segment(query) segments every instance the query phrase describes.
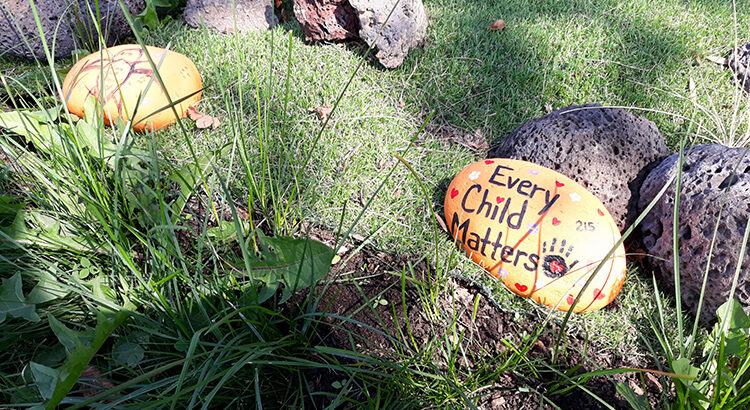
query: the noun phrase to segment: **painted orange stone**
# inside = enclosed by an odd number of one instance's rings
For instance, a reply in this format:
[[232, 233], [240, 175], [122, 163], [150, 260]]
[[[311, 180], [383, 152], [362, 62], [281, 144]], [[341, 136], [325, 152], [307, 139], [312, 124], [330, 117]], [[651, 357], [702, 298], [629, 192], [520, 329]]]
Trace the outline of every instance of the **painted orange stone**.
[[551, 307], [568, 311], [584, 285], [601, 263], [601, 267], [574, 308], [575, 312], [593, 311], [606, 305], [616, 298], [624, 282], [626, 270], [625, 248], [620, 245], [612, 256], [605, 260], [606, 256], [620, 238], [620, 233], [611, 215], [596, 197], [571, 179], [553, 170], [524, 161], [494, 158], [476, 162], [463, 169], [451, 182], [445, 198], [445, 217], [451, 234], [468, 256], [515, 293]]
[[182, 54], [155, 47], [145, 46], [158, 70], [164, 84], [160, 83], [141, 45], [128, 44], [108, 48], [90, 55], [80, 60], [71, 68], [63, 83], [63, 91], [69, 111], [80, 117], [84, 115], [84, 102], [89, 95], [94, 96], [102, 105], [105, 123], [112, 125], [117, 118], [121, 118], [126, 122], [135, 113], [133, 129], [137, 131], [160, 129], [178, 120], [169, 104], [165, 89], [173, 102], [189, 97], [173, 107], [180, 117], [185, 117], [189, 106], [196, 104], [200, 100], [202, 84], [201, 77], [194, 63]]

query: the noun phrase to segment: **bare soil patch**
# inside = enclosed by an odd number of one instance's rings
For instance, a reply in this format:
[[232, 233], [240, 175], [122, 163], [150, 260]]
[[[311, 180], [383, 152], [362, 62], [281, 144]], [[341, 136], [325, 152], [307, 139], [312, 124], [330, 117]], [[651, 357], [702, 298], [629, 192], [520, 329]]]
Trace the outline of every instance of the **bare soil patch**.
[[[531, 314], [506, 311], [490, 302], [479, 287], [450, 278], [444, 290], [436, 295], [428, 295], [434, 273], [425, 261], [406, 255], [394, 255], [366, 246], [357, 252], [344, 254], [341, 263], [334, 268], [329, 279], [320, 284], [316, 290], [319, 302], [317, 311], [323, 313], [322, 322], [326, 325], [317, 329], [323, 345], [399, 362], [412, 355], [432, 354], [430, 361], [438, 372], [457, 370], [492, 373], [493, 364], [512, 353], [509, 346], [520, 348], [537, 329], [541, 320]], [[566, 409], [594, 409], [607, 407], [577, 387], [556, 396], [549, 388], [562, 379], [549, 372], [543, 372], [536, 378], [513, 372], [494, 374], [495, 382], [474, 392], [464, 392], [479, 408], [552, 408], [541, 397], [542, 393], [557, 406]], [[639, 357], [620, 357], [579, 336], [565, 335], [561, 354], [552, 361], [553, 338], [561, 331], [555, 323], [546, 326], [527, 354], [528, 360], [542, 361], [572, 376], [599, 369], [636, 368], [655, 368], [655, 364]], [[631, 408], [615, 389], [615, 382], [624, 382], [642, 393], [641, 373], [627, 372], [608, 377], [598, 375], [585, 381], [584, 386], [615, 408]], [[329, 391], [332, 395], [331, 383], [343, 376], [318, 372], [308, 377], [310, 391]], [[662, 387], [657, 378], [647, 373], [643, 376], [649, 401], [654, 406], [661, 402]], [[437, 343], [449, 345], [457, 356], [453, 370], [445, 357], [433, 352], [443, 352], [447, 349], [429, 349]], [[439, 307], [440, 314], [426, 310], [425, 306]], [[455, 318], [454, 325], [446, 322], [449, 317]], [[432, 296], [434, 302], [424, 303]], [[307, 295], [299, 295], [299, 301]]]

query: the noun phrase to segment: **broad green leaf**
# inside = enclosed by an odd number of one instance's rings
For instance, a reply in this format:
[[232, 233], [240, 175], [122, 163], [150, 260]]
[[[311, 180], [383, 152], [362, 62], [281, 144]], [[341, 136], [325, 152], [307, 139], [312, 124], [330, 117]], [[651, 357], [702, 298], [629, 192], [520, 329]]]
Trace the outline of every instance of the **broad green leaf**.
[[146, 26], [150, 29], [153, 30], [157, 28], [159, 24], [158, 16], [153, 6], [147, 2], [146, 8], [137, 16], [143, 23]]
[[[698, 374], [699, 368], [693, 366], [688, 358], [680, 358], [672, 361], [671, 366], [673, 372], [682, 375], [692, 376], [694, 379]], [[688, 385], [693, 382], [691, 379], [686, 379], [680, 378], [679, 380]]]
[[126, 342], [119, 345], [114, 349], [113, 354], [113, 358], [118, 361], [127, 364], [132, 367], [138, 365], [143, 359], [145, 355], [144, 349], [138, 344], [130, 342]]
[[721, 343], [723, 331], [724, 356], [733, 356], [744, 357], [748, 349], [748, 338], [750, 335], [750, 318], [744, 311], [741, 305], [735, 300], [729, 300], [723, 304], [717, 309], [716, 314], [719, 320], [714, 326], [714, 328], [708, 339], [704, 348], [704, 355], [710, 354], [710, 352], [718, 349], [718, 343]]
[[22, 202], [18, 201], [18, 199], [14, 197], [5, 195], [0, 195], [0, 230], [10, 227], [14, 221], [17, 214], [24, 206]]
[[[219, 242], [226, 243], [237, 239], [237, 235], [236, 226], [233, 222], [227, 221], [220, 221], [217, 227], [210, 228], [206, 231], [206, 235], [209, 237], [219, 241]], [[249, 225], [245, 220], [241, 221], [241, 227], [243, 231], [243, 234], [248, 231]]]
[[57, 370], [51, 368], [31, 361], [30, 367], [40, 393], [42, 397], [46, 400], [50, 399], [53, 395], [57, 382], [59, 374]]
[[[69, 354], [68, 358], [63, 365], [56, 370], [59, 375], [55, 384], [53, 393], [44, 404], [46, 409], [53, 409], [57, 407], [77, 381], [86, 366], [117, 327], [129, 317], [129, 312], [135, 306], [128, 302], [122, 307], [118, 308], [112, 305], [111, 299], [108, 305], [112, 307], [101, 306], [97, 316], [97, 323], [96, 327], [85, 332], [76, 332], [81, 342], [73, 352]], [[96, 298], [104, 298], [107, 292], [94, 280], [94, 289]]]
[[57, 105], [51, 108], [28, 112], [28, 115], [35, 119], [40, 123], [51, 123], [55, 121], [59, 118], [62, 109], [62, 105]]
[[9, 131], [24, 137], [35, 146], [38, 150], [55, 150], [61, 153], [65, 152], [66, 146], [63, 142], [63, 133], [69, 133], [70, 127], [66, 124], [50, 124], [39, 121], [40, 114], [26, 111], [12, 111], [10, 112], [0, 112], [0, 127], [4, 128]]
[[47, 272], [43, 273], [40, 272], [40, 279], [36, 286], [30, 291], [27, 297], [27, 302], [36, 304], [40, 304], [65, 297], [70, 291], [52, 275]]
[[750, 319], [743, 309], [740, 303], [733, 299], [727, 301], [718, 308], [716, 312], [720, 325], [729, 321], [728, 329], [750, 329]]
[[7, 316], [26, 319], [31, 322], [38, 322], [40, 319], [35, 310], [35, 305], [27, 302], [22, 291], [22, 279], [20, 273], [16, 273], [11, 278], [3, 279], [0, 288], [0, 323], [4, 322]]
[[[261, 235], [258, 239], [261, 253], [252, 262], [253, 278], [261, 281], [271, 290], [275, 291], [281, 282], [285, 285], [280, 303], [284, 302], [296, 291], [310, 287], [326, 276], [329, 271], [334, 254], [333, 250], [325, 244], [314, 240], [288, 237], [266, 237]], [[267, 298], [268, 293], [264, 292]]]
[[151, 4], [155, 7], [163, 7], [167, 8], [175, 6], [174, 2], [167, 0], [149, 0]]
[[49, 314], [49, 321], [50, 327], [60, 342], [65, 348], [68, 355], [70, 354], [83, 345], [83, 344], [76, 332], [68, 328], [53, 316]]
[[34, 245], [53, 249], [83, 251], [89, 251], [97, 249], [92, 247], [85, 238], [72, 234], [67, 226], [59, 221], [48, 216], [38, 211], [26, 209], [18, 212], [11, 228], [6, 230], [6, 234], [18, 242], [30, 245]]

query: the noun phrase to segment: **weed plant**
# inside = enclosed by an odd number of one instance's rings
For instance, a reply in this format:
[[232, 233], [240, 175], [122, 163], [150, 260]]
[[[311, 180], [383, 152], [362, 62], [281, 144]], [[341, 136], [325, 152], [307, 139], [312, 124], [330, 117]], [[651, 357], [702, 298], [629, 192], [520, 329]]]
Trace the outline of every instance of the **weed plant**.
[[[228, 115], [228, 142], [200, 155], [192, 145], [192, 135], [181, 120], [176, 126], [190, 155], [181, 165], [161, 155], [156, 147], [131, 132], [130, 121], [120, 121], [111, 128], [105, 126], [96, 99], [88, 99], [83, 120], [70, 115], [65, 104], [48, 105], [17, 80], [2, 77], [12, 110], [0, 113], [0, 124], [6, 132], [0, 142], [7, 168], [3, 168], [2, 217], [2, 340], [14, 348], [3, 351], [0, 390], [4, 402], [22, 406], [117, 407], [153, 408], [214, 407], [298, 407], [321, 400], [364, 407], [466, 399], [456, 374], [442, 374], [434, 367], [404, 356], [403, 363], [321, 345], [315, 330], [323, 317], [313, 309], [321, 302], [312, 291], [291, 312], [281, 308], [294, 292], [316, 285], [329, 271], [335, 251], [304, 236], [299, 224], [304, 215], [298, 206], [310, 188], [303, 178], [326, 124], [322, 124], [311, 146], [301, 148], [305, 154], [292, 160], [283, 119], [280, 134], [271, 134], [269, 110], [287, 110], [293, 44], [290, 38], [281, 61], [287, 70], [286, 94], [274, 95], [273, 75], [266, 84], [258, 79], [257, 67], [249, 67], [251, 93], [222, 86], [219, 97]], [[307, 378], [310, 371], [336, 373], [344, 378], [333, 386], [339, 393], [320, 392]], [[45, 43], [49, 67], [46, 85], [64, 101], [54, 61]], [[243, 218], [230, 184], [247, 187], [247, 213]], [[205, 202], [205, 215], [191, 215], [184, 212], [192, 196]], [[251, 125], [243, 121], [246, 103], [258, 114]], [[228, 159], [228, 170], [241, 169], [239, 177], [218, 167], [217, 158]], [[275, 69], [277, 39], [271, 36], [271, 69]], [[406, 387], [416, 385], [431, 385], [426, 396]], [[255, 162], [246, 155], [250, 145], [260, 148]], [[518, 359], [507, 361], [508, 366], [521, 366]], [[237, 83], [248, 81], [238, 72]], [[350, 76], [353, 80], [364, 57]], [[346, 91], [343, 87], [333, 111]], [[353, 230], [349, 226], [340, 242]]]
[[[491, 5], [487, 3], [465, 4], [466, 13], [453, 13], [460, 3], [436, 1], [427, 5], [438, 26], [430, 41], [447, 43], [452, 19], [466, 36], [454, 45], [465, 51], [448, 55], [452, 47], [429, 47], [402, 70], [418, 78], [412, 86], [405, 74], [381, 72], [364, 64], [365, 56], [350, 59], [353, 49], [326, 46], [316, 52], [329, 55], [323, 62], [301, 49], [296, 27], [286, 39], [275, 29], [266, 36], [217, 38], [204, 32], [191, 32], [169, 21], [144, 37], [133, 19], [139, 43], [161, 43], [190, 53], [211, 75], [206, 78], [208, 109], [224, 116], [224, 128], [197, 137], [183, 121], [160, 133], [133, 135], [127, 122], [105, 127], [92, 100], [85, 119], [72, 118], [60, 102], [59, 68], [51, 59], [45, 70], [34, 70], [34, 79], [2, 75], [6, 109], [0, 114], [2, 162], [0, 173], [0, 343], [11, 348], [0, 351], [0, 402], [21, 406], [169, 408], [196, 407], [300, 407], [320, 402], [361, 407], [471, 407], [476, 393], [507, 371], [529, 376], [554, 375], [548, 394], [566, 394], [589, 378], [623, 370], [604, 370], [577, 375], [528, 357], [534, 337], [471, 373], [460, 369], [461, 348], [450, 335], [458, 325], [440, 302], [450, 269], [479, 272], [436, 235], [434, 197], [441, 197], [438, 181], [476, 155], [422, 139], [419, 126], [428, 117], [397, 110], [392, 91], [379, 83], [384, 77], [406, 85], [398, 97], [416, 107], [438, 107], [435, 120], [459, 124], [460, 130], [491, 129], [499, 135], [521, 121], [541, 113], [546, 98], [563, 105], [593, 96], [619, 104], [622, 92], [638, 96], [631, 102], [648, 107], [663, 94], [635, 82], [655, 79], [648, 53], [673, 52], [673, 41], [660, 42], [650, 34], [670, 17], [663, 13], [639, 18], [634, 29], [610, 12], [588, 29], [575, 22], [557, 32], [579, 38], [595, 31], [586, 44], [626, 44], [645, 36], [647, 45], [608, 61], [606, 53], [590, 56], [598, 65], [585, 65], [576, 48], [556, 36], [545, 37], [557, 16], [583, 13], [591, 2]], [[617, 328], [633, 329], [636, 337], [617, 332], [605, 344], [620, 352], [635, 339], [652, 350], [675, 389], [674, 407], [744, 406], [748, 320], [730, 303], [720, 311], [721, 320], [703, 348], [704, 332], [695, 324], [685, 348], [682, 314], [678, 295], [675, 310], [649, 282], [636, 278], [623, 288], [621, 313], [606, 312], [570, 320], [495, 292], [508, 309], [523, 309], [595, 335]], [[387, 334], [397, 351], [392, 358], [324, 346], [317, 331], [328, 316], [319, 312], [321, 292], [291, 293], [321, 283], [347, 236], [361, 230], [367, 239], [404, 251], [428, 251], [434, 282], [422, 282], [408, 266], [394, 275], [418, 285], [423, 307], [442, 336], [426, 346], [413, 345], [408, 335]], [[477, 75], [504, 57], [514, 65], [536, 56], [553, 67], [570, 66], [587, 79], [571, 80], [559, 68], [540, 81], [531, 63], [510, 69], [511, 81], [540, 92], [532, 102], [517, 88], [497, 103], [501, 76]], [[468, 30], [483, 25], [472, 20], [490, 10], [512, 16], [505, 21], [531, 29], [521, 43]], [[687, 132], [715, 138], [742, 134], [746, 124], [719, 128], [697, 118], [661, 121], [672, 132], [686, 124], [698, 124]], [[307, 238], [311, 225], [326, 224], [340, 235], [334, 249]], [[680, 100], [712, 119], [725, 118], [720, 104], [698, 106], [690, 97]], [[331, 105], [334, 113], [322, 125], [301, 108]], [[646, 317], [658, 308], [653, 336], [627, 320]], [[618, 388], [634, 407], [644, 406], [644, 399], [623, 385]], [[625, 90], [610, 89], [608, 79], [633, 74]], [[196, 197], [207, 209], [201, 216], [187, 212]], [[314, 376], [323, 373], [332, 381], [329, 389], [316, 385]], [[445, 72], [459, 79], [446, 93]], [[549, 17], [533, 22], [524, 16], [540, 12]], [[483, 64], [484, 43], [490, 43], [491, 57]], [[433, 357], [446, 358], [447, 370], [434, 364]], [[519, 44], [532, 55], [519, 58]], [[408, 226], [425, 225], [417, 236]], [[596, 7], [625, 7], [606, 1]], [[594, 71], [604, 63], [606, 75]]]

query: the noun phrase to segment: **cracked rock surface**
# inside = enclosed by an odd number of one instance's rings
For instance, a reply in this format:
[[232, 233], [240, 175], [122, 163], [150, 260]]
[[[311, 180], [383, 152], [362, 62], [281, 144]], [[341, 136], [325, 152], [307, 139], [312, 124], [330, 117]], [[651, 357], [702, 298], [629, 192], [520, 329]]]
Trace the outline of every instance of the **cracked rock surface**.
[[222, 33], [235, 33], [235, 19], [236, 21], [236, 31], [240, 33], [255, 31], [267, 30], [276, 26], [278, 22], [274, 12], [273, 0], [188, 0], [183, 16], [186, 23], [193, 27], [200, 27], [204, 26], [210, 30]]
[[[707, 264], [714, 230], [718, 229], [712, 252], [703, 306], [700, 316], [704, 323], [713, 320], [717, 308], [727, 300], [738, 261], [745, 227], [750, 217], [750, 153], [743, 148], [731, 148], [714, 144], [694, 146], [690, 152], [686, 148], [679, 208], [679, 238], [680, 288], [683, 302], [695, 313]], [[649, 256], [647, 260], [663, 283], [674, 288], [673, 249], [673, 212], [676, 182], [670, 187], [644, 220], [641, 226], [644, 247]], [[651, 171], [641, 188], [639, 208], [644, 209], [677, 171], [679, 154], [673, 154]], [[735, 296], [748, 312], [750, 305], [750, 248], [746, 248]]]
[[669, 152], [660, 133], [653, 122], [618, 108], [604, 108], [597, 104], [564, 107], [542, 117], [530, 120], [522, 124], [490, 151], [488, 157], [512, 158], [532, 162], [557, 171], [573, 179], [596, 196], [607, 208], [622, 232], [636, 219], [639, 189], [643, 180], [655, 161], [668, 156]]
[[[93, 7], [94, 2], [86, 0], [45, 0], [34, 2], [36, 7], [47, 44], [52, 49], [53, 39], [55, 45], [54, 58], [70, 58], [73, 50], [85, 48], [85, 44], [97, 44], [96, 38], [97, 34], [88, 9], [90, 3]], [[46, 60], [46, 57], [39, 32], [28, 0], [0, 0], [0, 13], [3, 27], [0, 31], [0, 53], [22, 57]], [[118, 0], [99, 0], [102, 29], [108, 46], [123, 42], [132, 32], [122, 12]], [[145, 0], [122, 0], [132, 16], [139, 14], [145, 7]]]
[[411, 49], [422, 46], [426, 35], [427, 17], [422, 0], [294, 0], [294, 12], [308, 41], [328, 41], [354, 39], [360, 38], [374, 49], [373, 54], [385, 68], [394, 68], [400, 66]]
[[375, 55], [382, 65], [388, 68], [395, 68], [402, 64], [410, 49], [422, 46], [425, 38], [427, 25], [427, 16], [421, 0], [349, 0], [351, 4], [358, 13], [360, 22], [360, 29], [359, 36], [376, 49]]
[[305, 37], [309, 41], [327, 41], [351, 39], [358, 38], [359, 28], [359, 20], [356, 12], [348, 0], [294, 0], [293, 9]]

